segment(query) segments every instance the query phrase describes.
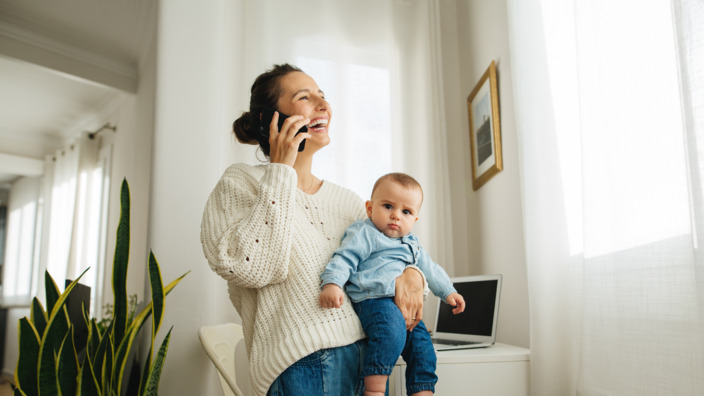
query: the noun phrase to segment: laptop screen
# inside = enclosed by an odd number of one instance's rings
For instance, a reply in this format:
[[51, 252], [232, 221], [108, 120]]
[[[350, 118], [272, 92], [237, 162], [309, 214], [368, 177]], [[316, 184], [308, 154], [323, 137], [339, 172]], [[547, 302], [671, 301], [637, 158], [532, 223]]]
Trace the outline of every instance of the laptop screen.
[[451, 339], [463, 340], [467, 339], [488, 340], [493, 338], [497, 321], [499, 300], [501, 285], [501, 275], [487, 275], [485, 276], [477, 276], [457, 278], [453, 279], [454, 286], [464, 298], [466, 305], [464, 313], [456, 315], [452, 313], [452, 307], [444, 302], [439, 302], [436, 320], [435, 331], [436, 335], [450, 336]]

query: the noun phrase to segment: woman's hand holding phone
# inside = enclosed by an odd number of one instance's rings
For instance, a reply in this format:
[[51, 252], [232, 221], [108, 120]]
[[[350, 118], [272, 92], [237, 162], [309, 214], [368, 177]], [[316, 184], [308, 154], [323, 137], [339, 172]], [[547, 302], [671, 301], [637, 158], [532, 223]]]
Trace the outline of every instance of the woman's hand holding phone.
[[282, 123], [279, 122], [280, 112], [274, 112], [269, 125], [270, 163], [280, 163], [293, 166], [304, 140], [310, 136], [307, 132], [306, 126], [311, 121], [299, 115], [290, 116], [285, 118]]

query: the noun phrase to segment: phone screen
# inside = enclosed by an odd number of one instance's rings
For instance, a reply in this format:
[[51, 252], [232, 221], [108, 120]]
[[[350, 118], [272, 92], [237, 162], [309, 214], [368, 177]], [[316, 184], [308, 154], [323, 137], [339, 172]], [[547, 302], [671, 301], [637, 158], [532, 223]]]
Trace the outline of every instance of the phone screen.
[[[264, 136], [268, 138], [269, 136], [269, 127], [271, 123], [274, 113], [276, 110], [272, 108], [266, 107], [262, 110], [262, 116], [260, 122], [260, 133]], [[289, 116], [279, 112], [278, 127], [280, 131], [285, 119], [289, 117]], [[304, 150], [306, 141], [305, 139], [299, 144], [298, 151], [300, 152]], [[308, 130], [307, 126], [304, 126], [296, 132], [296, 135], [303, 132], [307, 132]]]

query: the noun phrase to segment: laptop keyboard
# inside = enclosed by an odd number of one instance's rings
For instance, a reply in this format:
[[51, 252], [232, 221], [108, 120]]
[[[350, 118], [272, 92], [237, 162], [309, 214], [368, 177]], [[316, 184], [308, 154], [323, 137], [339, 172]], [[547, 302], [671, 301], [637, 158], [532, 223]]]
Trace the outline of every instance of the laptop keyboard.
[[462, 341], [443, 339], [439, 339], [435, 338], [431, 341], [435, 344], [451, 345], [455, 346], [464, 345], [469, 345], [481, 343], [477, 341]]

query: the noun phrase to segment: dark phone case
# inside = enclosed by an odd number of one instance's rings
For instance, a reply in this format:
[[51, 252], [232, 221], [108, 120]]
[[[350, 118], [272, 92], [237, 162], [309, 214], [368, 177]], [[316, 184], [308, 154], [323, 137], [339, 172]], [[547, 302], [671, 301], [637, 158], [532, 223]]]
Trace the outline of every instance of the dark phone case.
[[[269, 127], [271, 123], [274, 113], [276, 110], [272, 108], [266, 107], [262, 111], [262, 116], [260, 120], [260, 126], [259, 130], [262, 135], [268, 138], [269, 136]], [[278, 129], [281, 130], [284, 122], [289, 116], [279, 112]], [[299, 144], [298, 151], [300, 152], [304, 150], [306, 141], [305, 139]], [[308, 130], [307, 126], [303, 126], [302, 128], [297, 131], [296, 135], [303, 132], [307, 132]]]

